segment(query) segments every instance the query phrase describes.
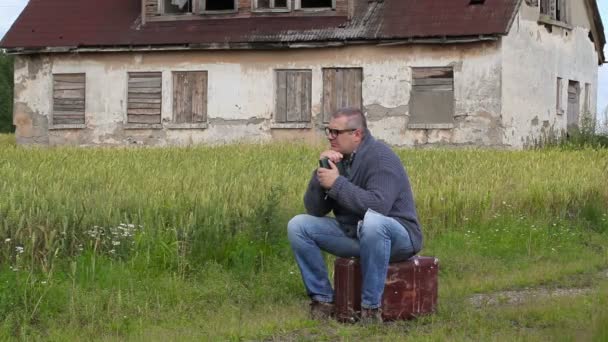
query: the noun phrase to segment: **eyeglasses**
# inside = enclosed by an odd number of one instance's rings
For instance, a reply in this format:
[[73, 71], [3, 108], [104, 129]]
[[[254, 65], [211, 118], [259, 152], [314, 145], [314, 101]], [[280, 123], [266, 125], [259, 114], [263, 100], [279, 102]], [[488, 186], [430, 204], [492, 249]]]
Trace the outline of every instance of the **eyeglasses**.
[[345, 132], [352, 132], [357, 130], [356, 128], [354, 129], [345, 129], [341, 130], [337, 129], [333, 129], [328, 127], [325, 128], [325, 133], [328, 138], [333, 139], [337, 138], [338, 135]]

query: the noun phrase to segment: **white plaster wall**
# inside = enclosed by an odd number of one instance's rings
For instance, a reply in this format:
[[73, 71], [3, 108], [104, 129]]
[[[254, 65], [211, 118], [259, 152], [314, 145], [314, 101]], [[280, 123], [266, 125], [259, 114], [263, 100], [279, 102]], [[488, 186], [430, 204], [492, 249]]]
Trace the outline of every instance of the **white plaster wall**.
[[[597, 63], [598, 58], [594, 45], [588, 38], [589, 29], [579, 25], [574, 25], [572, 30], [552, 25], [552, 32], [537, 22], [538, 8], [529, 7], [523, 1], [522, 9], [516, 18], [508, 35], [502, 41], [502, 58], [503, 62], [502, 75], [502, 111], [506, 134], [505, 143], [514, 147], [522, 147], [552, 132], [559, 132], [566, 129], [567, 113], [567, 94], [568, 80], [578, 81], [581, 87], [580, 98], [580, 112], [583, 113], [585, 94], [585, 83], [592, 84], [589, 99], [589, 110], [595, 114], [596, 106], [598, 68]], [[557, 77], [563, 78], [561, 107], [564, 114], [557, 114]]]
[[[52, 108], [52, 73], [86, 73], [86, 130], [50, 130], [50, 144], [77, 144], [84, 145], [137, 143], [154, 145], [216, 143], [243, 141], [268, 141], [274, 138], [278, 130], [271, 127], [275, 101], [275, 69], [312, 69], [312, 129], [285, 129], [280, 136], [317, 140], [322, 139], [320, 116], [322, 105], [322, 67], [362, 67], [364, 76], [362, 93], [364, 106], [368, 113], [372, 133], [390, 144], [404, 146], [424, 145], [429, 144], [502, 145], [502, 135], [500, 124], [500, 71], [501, 55], [497, 42], [471, 44], [438, 46], [405, 46], [385, 47], [363, 46], [342, 48], [269, 51], [223, 51], [120, 53], [91, 53], [50, 55], [36, 79], [27, 79], [27, 72], [16, 69], [17, 81], [26, 89], [18, 92], [18, 99], [32, 107], [43, 116], [48, 116]], [[163, 75], [162, 120], [170, 123], [172, 116], [172, 71], [208, 71], [208, 128], [181, 130], [163, 128], [159, 130], [127, 130], [122, 126], [126, 119], [128, 72], [158, 71]], [[411, 68], [417, 66], [454, 66], [455, 100], [455, 128], [442, 130], [417, 130], [407, 129], [411, 83]]]

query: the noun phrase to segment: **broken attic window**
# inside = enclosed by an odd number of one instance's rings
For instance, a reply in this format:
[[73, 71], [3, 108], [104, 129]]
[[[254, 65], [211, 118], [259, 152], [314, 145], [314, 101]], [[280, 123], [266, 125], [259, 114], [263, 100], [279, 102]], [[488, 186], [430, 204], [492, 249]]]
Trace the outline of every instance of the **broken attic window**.
[[301, 0], [301, 8], [329, 8], [333, 7], [332, 0]]
[[258, 0], [256, 1], [257, 5], [256, 8], [259, 9], [284, 9], [288, 8], [287, 4], [287, 0]]
[[217, 11], [236, 10], [236, 7], [235, 0], [203, 0], [204, 8], [205, 11]]
[[564, 0], [540, 0], [540, 11], [541, 15], [545, 15], [554, 20], [566, 22], [566, 4]]
[[163, 0], [164, 10], [164, 14], [179, 14], [192, 13], [193, 11], [192, 4], [192, 0]]

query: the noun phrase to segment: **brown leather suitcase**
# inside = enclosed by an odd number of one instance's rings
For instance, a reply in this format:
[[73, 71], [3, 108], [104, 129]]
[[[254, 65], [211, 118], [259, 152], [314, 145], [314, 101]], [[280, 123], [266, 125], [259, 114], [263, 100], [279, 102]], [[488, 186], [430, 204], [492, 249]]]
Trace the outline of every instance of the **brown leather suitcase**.
[[[408, 319], [414, 318], [418, 316], [435, 312], [437, 304], [439, 262], [437, 258], [420, 256], [415, 256], [406, 261], [389, 264], [382, 302], [382, 316], [385, 321]], [[335, 290], [335, 307], [337, 320], [344, 322], [356, 322], [360, 314], [361, 308], [361, 271], [358, 259], [337, 258], [335, 262], [334, 284]]]

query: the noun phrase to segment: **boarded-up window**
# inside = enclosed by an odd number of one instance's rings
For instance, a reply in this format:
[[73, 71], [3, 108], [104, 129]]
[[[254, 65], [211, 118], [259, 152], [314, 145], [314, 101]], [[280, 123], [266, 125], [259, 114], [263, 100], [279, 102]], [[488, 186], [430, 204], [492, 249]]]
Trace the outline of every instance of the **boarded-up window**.
[[567, 120], [567, 127], [568, 131], [570, 131], [578, 129], [580, 112], [580, 102], [579, 97], [580, 89], [579, 82], [575, 81], [569, 81], [568, 88], [568, 97]]
[[85, 124], [85, 74], [53, 74], [53, 108], [52, 125], [73, 124]]
[[562, 78], [558, 77], [557, 79], [556, 86], [557, 87], [556, 94], [556, 106], [557, 114], [561, 114], [563, 113], [562, 104], [562, 97], [563, 99], [562, 92]]
[[412, 89], [410, 99], [410, 118], [409, 123], [410, 127], [418, 125], [423, 129], [426, 124], [429, 129], [434, 127], [431, 125], [453, 124], [454, 106], [453, 69], [448, 67], [433, 67], [429, 68], [412, 68]]
[[197, 123], [206, 122], [207, 118], [207, 88], [208, 84], [206, 71], [199, 71], [195, 72], [173, 72], [173, 110], [175, 123]]
[[353, 108], [362, 109], [362, 85], [363, 73], [361, 68], [323, 68], [323, 119], [325, 123], [329, 122], [332, 114], [342, 108]]
[[128, 98], [127, 123], [144, 124], [161, 124], [161, 118], [162, 86], [161, 87], [162, 75], [160, 72], [139, 72], [128, 74]]
[[585, 83], [585, 88], [584, 109], [584, 113], [585, 115], [589, 115], [591, 111], [591, 101], [590, 103], [591, 96], [590, 91], [591, 93], [591, 86], [589, 83]]
[[310, 122], [311, 118], [311, 94], [312, 74], [310, 70], [276, 70], [276, 89], [275, 122], [280, 123], [288, 123], [295, 122], [299, 123], [306, 122]]

